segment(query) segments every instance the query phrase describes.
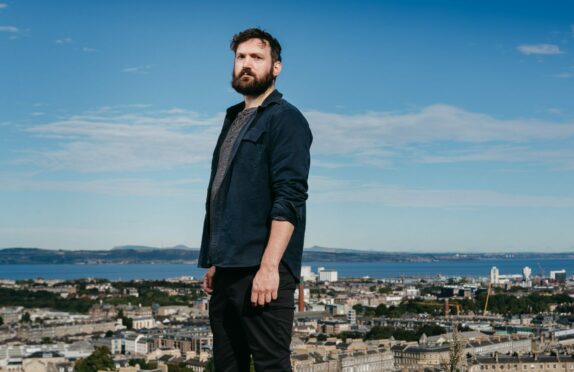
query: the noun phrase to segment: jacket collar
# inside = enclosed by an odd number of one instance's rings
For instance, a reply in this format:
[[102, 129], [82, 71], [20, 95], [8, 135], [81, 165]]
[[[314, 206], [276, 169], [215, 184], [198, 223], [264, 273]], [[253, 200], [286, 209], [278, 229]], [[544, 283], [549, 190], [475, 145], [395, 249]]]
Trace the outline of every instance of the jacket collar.
[[[264, 109], [268, 106], [272, 104], [278, 103], [282, 98], [282, 94], [276, 89], [270, 94], [269, 94], [263, 102], [258, 108], [258, 112]], [[241, 102], [232, 106], [227, 109], [227, 116], [231, 117], [235, 117], [239, 112], [243, 110], [245, 106], [245, 102]]]

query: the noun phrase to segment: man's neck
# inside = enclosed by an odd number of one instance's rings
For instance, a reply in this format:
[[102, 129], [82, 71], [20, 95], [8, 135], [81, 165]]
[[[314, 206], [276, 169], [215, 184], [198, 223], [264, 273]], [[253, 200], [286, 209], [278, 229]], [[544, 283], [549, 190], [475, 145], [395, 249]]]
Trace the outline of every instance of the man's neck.
[[257, 107], [261, 105], [264, 101], [275, 89], [275, 87], [273, 83], [265, 92], [258, 96], [244, 96], [245, 108], [246, 109]]

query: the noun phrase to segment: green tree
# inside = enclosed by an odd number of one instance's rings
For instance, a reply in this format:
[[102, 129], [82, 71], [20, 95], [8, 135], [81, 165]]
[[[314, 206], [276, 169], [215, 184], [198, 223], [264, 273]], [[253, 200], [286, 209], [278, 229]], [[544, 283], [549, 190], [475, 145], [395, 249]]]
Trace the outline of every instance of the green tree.
[[393, 334], [394, 328], [390, 327], [374, 326], [376, 327], [372, 327], [370, 331], [366, 334], [365, 339], [368, 340], [372, 340], [385, 339], [389, 338], [394, 335]]
[[5, 288], [0, 288], [0, 307], [5, 306], [22, 306], [28, 308], [50, 308], [58, 310], [70, 312], [87, 313], [95, 301], [81, 298], [68, 298], [64, 299], [57, 294], [44, 291], [37, 291], [33, 292], [28, 290]]
[[22, 315], [21, 322], [24, 323], [29, 323], [31, 322], [31, 318], [29, 313], [27, 312], [26, 312]]
[[124, 317], [123, 319], [122, 317], [122, 324], [125, 325], [128, 330], [132, 330], [133, 328], [133, 319], [128, 317]]
[[375, 317], [376, 315], [376, 309], [373, 307], [365, 307], [364, 310], [363, 315], [367, 317]]
[[121, 308], [117, 314], [116, 319], [120, 319], [122, 320], [122, 324], [129, 330], [133, 329], [133, 319], [125, 316], [123, 310]]
[[383, 294], [387, 294], [392, 293], [393, 289], [391, 287], [383, 286], [378, 289], [378, 293]]
[[4, 323], [3, 319], [0, 315], [0, 325], [1, 327]]
[[318, 335], [317, 338], [318, 341], [326, 341], [327, 337], [327, 335], [322, 333]]
[[426, 336], [431, 336], [440, 335], [446, 333], [446, 329], [438, 325], [434, 324], [428, 324], [419, 328], [416, 333], [418, 337], [422, 336], [423, 332]]
[[106, 347], [98, 347], [91, 355], [86, 358], [79, 359], [76, 363], [74, 370], [77, 372], [96, 372], [100, 370], [115, 370], [115, 366], [109, 349]]
[[205, 372], [215, 372], [215, 367], [213, 357], [209, 359], [208, 359], [207, 363], [205, 367]]
[[384, 304], [380, 304], [376, 307], [375, 312], [376, 316], [380, 317], [381, 316], [386, 316], [388, 313], [388, 309], [386, 305]]

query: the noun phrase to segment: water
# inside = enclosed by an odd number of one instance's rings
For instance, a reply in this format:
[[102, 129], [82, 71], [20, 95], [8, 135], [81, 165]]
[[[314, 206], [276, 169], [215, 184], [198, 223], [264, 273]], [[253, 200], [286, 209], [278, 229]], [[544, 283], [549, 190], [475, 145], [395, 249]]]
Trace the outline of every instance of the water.
[[[302, 264], [312, 266], [312, 270], [316, 272], [318, 267], [337, 270], [339, 277], [358, 277], [369, 276], [375, 278], [420, 277], [431, 277], [439, 275], [451, 276], [482, 277], [488, 276], [492, 266], [497, 266], [502, 274], [521, 274], [523, 266], [528, 266], [532, 269], [533, 275], [538, 275], [540, 270], [538, 264], [539, 262], [547, 276], [551, 270], [565, 269], [568, 276], [574, 274], [574, 260], [540, 259], [506, 259], [502, 260], [462, 261], [444, 261], [428, 263], [395, 262], [370, 262], [360, 263], [338, 262], [307, 262]], [[205, 269], [197, 268], [195, 264], [49, 264], [23, 265], [5, 265], [0, 265], [0, 278], [7, 279], [28, 279], [41, 277], [47, 279], [103, 278], [113, 280], [154, 279], [172, 278], [182, 276], [202, 277]]]

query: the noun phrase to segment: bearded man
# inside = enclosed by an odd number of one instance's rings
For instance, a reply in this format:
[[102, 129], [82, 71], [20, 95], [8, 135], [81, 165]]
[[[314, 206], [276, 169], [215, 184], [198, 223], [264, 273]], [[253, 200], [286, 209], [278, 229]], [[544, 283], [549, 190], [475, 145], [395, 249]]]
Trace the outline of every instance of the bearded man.
[[275, 38], [265, 31], [251, 28], [234, 35], [231, 46], [235, 56], [232, 80], [232, 87], [244, 97], [242, 102], [227, 109], [225, 120], [213, 154], [212, 169], [207, 195], [206, 210], [199, 261], [199, 267], [208, 268], [203, 280], [203, 290], [211, 295], [209, 306], [210, 323], [214, 338], [214, 363], [217, 371], [249, 371], [251, 358], [257, 371], [291, 371], [290, 347], [294, 310], [294, 291], [299, 281], [306, 219], [306, 206], [312, 137], [308, 123], [299, 110], [282, 98], [282, 94], [275, 89], [275, 82], [282, 69], [281, 46]]

